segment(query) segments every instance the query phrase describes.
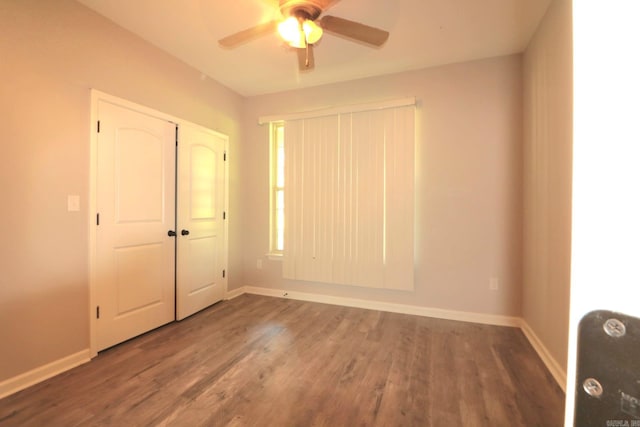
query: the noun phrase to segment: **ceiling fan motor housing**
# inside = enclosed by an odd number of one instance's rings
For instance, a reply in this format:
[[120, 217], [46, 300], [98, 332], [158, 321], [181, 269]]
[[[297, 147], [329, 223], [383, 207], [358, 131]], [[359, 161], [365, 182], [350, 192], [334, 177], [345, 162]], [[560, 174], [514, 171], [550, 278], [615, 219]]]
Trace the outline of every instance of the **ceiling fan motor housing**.
[[289, 16], [293, 16], [299, 19], [307, 19], [313, 21], [317, 19], [323, 11], [321, 2], [312, 0], [280, 0], [280, 10], [283, 16], [287, 17]]

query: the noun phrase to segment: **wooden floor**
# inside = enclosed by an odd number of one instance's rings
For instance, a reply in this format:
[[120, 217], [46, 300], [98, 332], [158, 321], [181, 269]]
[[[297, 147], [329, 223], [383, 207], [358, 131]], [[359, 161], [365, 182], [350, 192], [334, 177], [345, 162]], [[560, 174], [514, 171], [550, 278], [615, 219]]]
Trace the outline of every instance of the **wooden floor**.
[[251, 295], [245, 295], [216, 305], [181, 322], [171, 324], [103, 352], [91, 362], [8, 397], [0, 401], [0, 426], [331, 426], [543, 426], [562, 426], [564, 395], [519, 329], [481, 325]]

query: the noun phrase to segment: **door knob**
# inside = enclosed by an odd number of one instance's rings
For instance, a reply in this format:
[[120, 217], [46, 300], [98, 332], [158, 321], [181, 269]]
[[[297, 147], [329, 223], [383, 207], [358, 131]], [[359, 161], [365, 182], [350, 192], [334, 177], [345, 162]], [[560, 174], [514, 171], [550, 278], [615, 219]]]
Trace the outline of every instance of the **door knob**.
[[169, 230], [167, 234], [168, 234], [169, 237], [172, 237], [176, 236], [176, 232], [172, 230]]
[[182, 230], [181, 231], [181, 235], [185, 236], [190, 234], [189, 230], [184, 229]]

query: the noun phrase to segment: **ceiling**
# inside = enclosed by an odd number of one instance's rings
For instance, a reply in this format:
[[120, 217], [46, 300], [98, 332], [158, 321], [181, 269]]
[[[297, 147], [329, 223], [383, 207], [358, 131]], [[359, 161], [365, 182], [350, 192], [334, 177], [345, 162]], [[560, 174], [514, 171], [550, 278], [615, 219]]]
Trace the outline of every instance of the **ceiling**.
[[389, 31], [391, 36], [381, 48], [373, 48], [326, 33], [315, 46], [315, 69], [302, 72], [298, 70], [296, 54], [285, 46], [275, 33], [254, 40], [233, 49], [219, 47], [217, 40], [246, 28], [281, 17], [277, 0], [77, 0], [85, 5], [226, 86], [244, 96], [250, 96], [446, 64], [523, 52], [552, 0], [340, 0], [324, 13], [359, 22]]

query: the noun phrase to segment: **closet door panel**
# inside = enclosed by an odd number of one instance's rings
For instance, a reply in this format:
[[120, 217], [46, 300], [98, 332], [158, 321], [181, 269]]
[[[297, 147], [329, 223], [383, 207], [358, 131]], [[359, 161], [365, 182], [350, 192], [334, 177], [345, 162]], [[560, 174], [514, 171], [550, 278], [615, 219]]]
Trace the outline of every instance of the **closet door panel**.
[[178, 136], [178, 199], [177, 284], [177, 319], [180, 320], [223, 299], [226, 294], [226, 276], [224, 272], [226, 260], [225, 210], [226, 190], [226, 170], [225, 153], [227, 142], [226, 136], [192, 125], [180, 125]]
[[97, 211], [100, 219], [96, 224], [96, 338], [98, 351], [109, 347], [172, 321], [175, 317], [175, 298], [174, 275], [175, 240], [167, 234], [175, 226], [175, 124], [101, 100], [98, 105], [98, 114], [101, 126], [97, 143]]

